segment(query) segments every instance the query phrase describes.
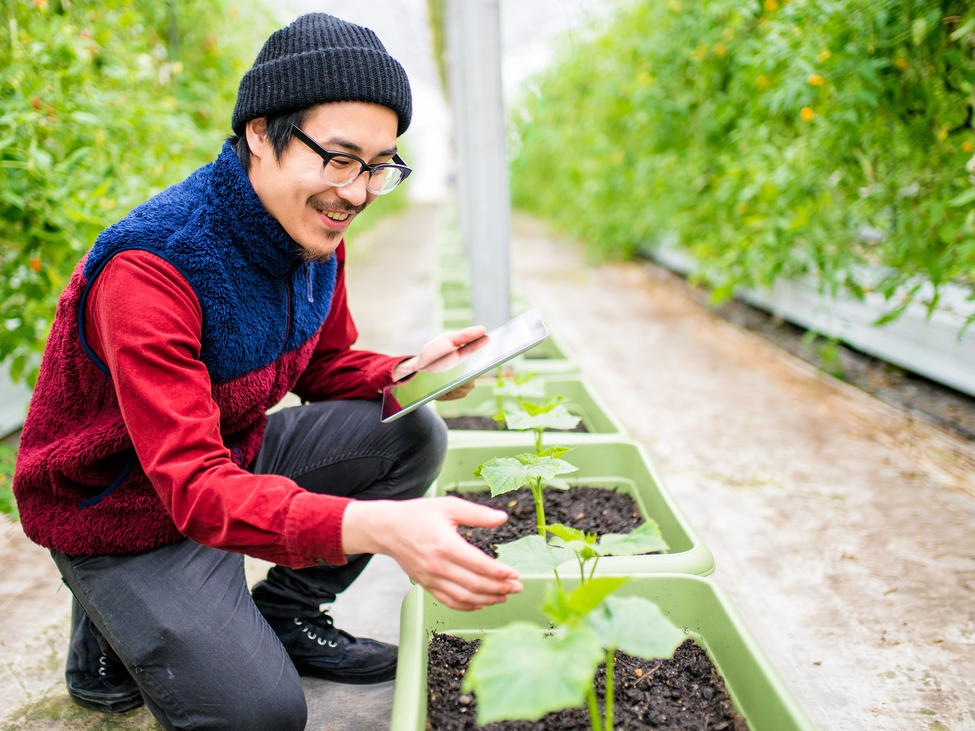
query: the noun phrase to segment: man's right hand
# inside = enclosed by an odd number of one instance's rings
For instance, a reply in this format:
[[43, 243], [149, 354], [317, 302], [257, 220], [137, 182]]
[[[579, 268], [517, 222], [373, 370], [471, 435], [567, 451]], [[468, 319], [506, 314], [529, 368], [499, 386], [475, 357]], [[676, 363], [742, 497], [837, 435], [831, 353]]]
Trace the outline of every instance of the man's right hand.
[[520, 593], [522, 589], [515, 570], [495, 560], [463, 539], [457, 532], [458, 525], [491, 527], [502, 524], [507, 518], [506, 513], [454, 497], [439, 497], [399, 501], [353, 501], [345, 509], [342, 526], [343, 549], [347, 555], [362, 553], [380, 553], [393, 557], [410, 577], [446, 606], [460, 610], [472, 610], [503, 602], [509, 593]]

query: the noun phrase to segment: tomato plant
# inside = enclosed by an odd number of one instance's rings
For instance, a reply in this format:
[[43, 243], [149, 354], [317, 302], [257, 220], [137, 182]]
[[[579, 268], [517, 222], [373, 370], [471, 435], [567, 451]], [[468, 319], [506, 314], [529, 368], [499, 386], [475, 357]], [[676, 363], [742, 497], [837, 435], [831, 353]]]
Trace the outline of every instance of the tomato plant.
[[675, 238], [701, 263], [717, 300], [731, 295], [736, 287], [768, 287], [778, 278], [812, 275], [825, 291], [882, 292], [890, 307], [882, 322], [895, 318], [913, 298], [934, 309], [945, 283], [975, 285], [975, 8], [964, 0], [803, 0], [740, 3], [733, 0], [671, 0], [657, 3], [634, 3], [587, 41], [574, 40], [514, 115], [515, 151], [512, 187], [516, 204], [546, 216], [605, 255], [629, 257], [640, 245], [653, 245]]
[[256, 3], [228, 6], [217, 0], [179, 0], [167, 4], [145, 0], [107, 0], [97, 3], [57, 0], [3, 0], [0, 4], [0, 272], [0, 360], [9, 360], [12, 375], [32, 383], [58, 298], [75, 265], [101, 231], [139, 203], [218, 155], [222, 138], [230, 133], [230, 119], [239, 79], [248, 68], [271, 26]]

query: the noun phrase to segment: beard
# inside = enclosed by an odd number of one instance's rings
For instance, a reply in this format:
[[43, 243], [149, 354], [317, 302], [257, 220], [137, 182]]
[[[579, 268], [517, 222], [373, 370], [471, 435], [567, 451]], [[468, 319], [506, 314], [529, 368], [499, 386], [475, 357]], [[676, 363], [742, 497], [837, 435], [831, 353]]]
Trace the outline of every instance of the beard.
[[[347, 213], [351, 215], [356, 215], [364, 210], [367, 203], [357, 206], [340, 199], [329, 203], [317, 196], [312, 196], [308, 201], [308, 206], [318, 211], [324, 210]], [[326, 252], [316, 251], [296, 243], [296, 254], [301, 257], [303, 261], [316, 264], [323, 264], [328, 262], [334, 254], [334, 248]], [[341, 239], [345, 232], [333, 231], [325, 231], [324, 236], [325, 240], [331, 243]]]

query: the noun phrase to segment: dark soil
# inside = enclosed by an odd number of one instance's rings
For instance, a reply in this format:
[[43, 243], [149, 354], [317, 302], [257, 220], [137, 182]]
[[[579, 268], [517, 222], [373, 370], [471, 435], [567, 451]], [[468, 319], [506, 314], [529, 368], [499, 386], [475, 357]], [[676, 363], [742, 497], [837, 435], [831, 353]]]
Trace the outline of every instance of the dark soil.
[[[632, 497], [609, 489], [583, 486], [574, 486], [566, 491], [547, 488], [544, 493], [545, 518], [549, 524], [560, 523], [586, 532], [607, 533], [629, 533], [645, 521]], [[534, 502], [530, 489], [525, 487], [492, 498], [489, 491], [475, 492], [460, 492], [452, 491], [448, 493], [479, 504], [506, 511], [510, 516], [505, 523], [493, 528], [460, 526], [460, 533], [470, 542], [490, 555], [496, 557], [495, 545], [511, 542], [519, 538], [538, 533]]]
[[[650, 729], [713, 731], [749, 731], [748, 723], [735, 712], [723, 680], [703, 650], [689, 638], [677, 650], [673, 659], [643, 660], [617, 651], [614, 677], [615, 691], [614, 729], [621, 731], [643, 731]], [[480, 642], [476, 640], [469, 642], [446, 634], [434, 634], [429, 649], [427, 731], [470, 731], [483, 728], [492, 731], [587, 731], [591, 728], [588, 711], [582, 707], [550, 713], [538, 721], [501, 721], [482, 727], [476, 724], [476, 697], [460, 693], [462, 680], [468, 664]], [[605, 665], [600, 665], [596, 674], [596, 692], [602, 712], [605, 694]]]
[[[458, 430], [476, 430], [507, 431], [506, 423], [494, 420], [492, 416], [458, 416], [456, 417], [444, 417], [444, 421], [449, 429]], [[557, 432], [569, 432], [588, 433], [588, 430], [581, 420], [574, 429], [549, 429], [546, 431]]]

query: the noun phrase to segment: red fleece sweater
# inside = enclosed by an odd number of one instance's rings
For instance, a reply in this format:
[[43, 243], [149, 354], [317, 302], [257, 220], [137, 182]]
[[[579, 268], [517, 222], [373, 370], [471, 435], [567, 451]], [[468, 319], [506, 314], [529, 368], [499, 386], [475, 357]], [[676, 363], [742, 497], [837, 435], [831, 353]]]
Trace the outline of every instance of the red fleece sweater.
[[[209, 375], [199, 358], [203, 315], [193, 289], [173, 266], [151, 253], [136, 250], [120, 253], [110, 261], [91, 287], [84, 316], [90, 347], [109, 368], [124, 422], [142, 467], [180, 532], [199, 543], [297, 567], [323, 562], [340, 565], [346, 561], [341, 544], [341, 523], [349, 499], [309, 493], [285, 477], [250, 474], [240, 465], [221, 439], [219, 410], [212, 397]], [[358, 335], [347, 305], [344, 277], [345, 243], [337, 249], [338, 271], [331, 308], [310, 362], [293, 390], [304, 401], [349, 398], [374, 398], [392, 379], [392, 370], [403, 359], [350, 349]]]

